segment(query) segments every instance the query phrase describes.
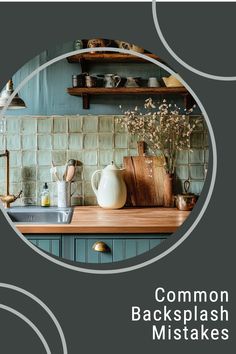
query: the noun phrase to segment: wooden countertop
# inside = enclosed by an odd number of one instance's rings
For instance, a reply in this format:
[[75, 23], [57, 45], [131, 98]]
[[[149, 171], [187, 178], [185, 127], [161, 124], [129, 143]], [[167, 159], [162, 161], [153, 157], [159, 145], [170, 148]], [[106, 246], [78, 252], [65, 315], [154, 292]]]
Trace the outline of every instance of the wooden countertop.
[[178, 229], [190, 214], [190, 212], [184, 211], [180, 211], [175, 208], [160, 208], [156, 207], [138, 208], [125, 208], [117, 210], [106, 210], [96, 206], [82, 206], [80, 207], [75, 207], [71, 223], [69, 224], [21, 224], [16, 225], [19, 231], [25, 234], [34, 233], [38, 234], [43, 233], [47, 234], [54, 233], [66, 233], [70, 234], [77, 233], [135, 233], [172, 233]]

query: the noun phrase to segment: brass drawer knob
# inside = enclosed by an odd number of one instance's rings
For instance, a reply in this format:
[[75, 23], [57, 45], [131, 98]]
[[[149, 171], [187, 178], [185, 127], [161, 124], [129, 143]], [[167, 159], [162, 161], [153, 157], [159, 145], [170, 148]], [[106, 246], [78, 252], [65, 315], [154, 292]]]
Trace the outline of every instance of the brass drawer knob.
[[94, 243], [92, 247], [93, 250], [99, 252], [110, 252], [110, 248], [109, 247], [105, 242], [101, 241], [98, 241]]

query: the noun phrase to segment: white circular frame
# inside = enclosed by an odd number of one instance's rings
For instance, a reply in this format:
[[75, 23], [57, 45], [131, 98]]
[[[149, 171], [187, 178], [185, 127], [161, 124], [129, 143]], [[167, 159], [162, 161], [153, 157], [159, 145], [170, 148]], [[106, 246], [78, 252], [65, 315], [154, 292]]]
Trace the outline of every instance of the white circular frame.
[[[212, 166], [212, 172], [210, 184], [208, 192], [203, 206], [193, 223], [180, 239], [179, 239], [171, 246], [166, 250], [157, 256], [138, 264], [122, 268], [112, 269], [100, 269], [84, 268], [80, 266], [72, 265], [59, 260], [43, 252], [29, 241], [18, 231], [16, 227], [7, 214], [2, 205], [0, 207], [11, 226], [24, 242], [35, 251], [46, 259], [60, 266], [62, 266], [68, 269], [81, 272], [95, 274], [117, 274], [132, 271], [147, 266], [163, 258], [174, 250], [188, 237], [198, 224], [205, 212], [210, 201], [213, 191], [215, 183], [217, 170], [217, 149], [213, 130], [208, 116], [202, 104], [194, 92], [182, 78], [171, 69], [164, 64], [155, 59], [149, 57], [144, 54], [139, 53], [132, 50], [127, 50], [118, 48], [106, 47], [102, 47], [98, 48], [93, 48], [93, 51], [99, 52], [110, 51], [134, 55], [146, 60], [159, 66], [177, 78], [188, 90], [194, 98], [203, 113], [207, 125], [211, 140], [213, 161]], [[9, 98], [5, 106], [0, 113], [0, 119], [2, 119], [11, 101], [19, 91], [27, 82], [41, 71], [60, 60], [64, 59], [71, 55], [86, 53], [91, 51], [91, 49], [88, 48], [82, 49], [63, 54], [55, 58], [40, 66], [25, 78], [17, 87]]]

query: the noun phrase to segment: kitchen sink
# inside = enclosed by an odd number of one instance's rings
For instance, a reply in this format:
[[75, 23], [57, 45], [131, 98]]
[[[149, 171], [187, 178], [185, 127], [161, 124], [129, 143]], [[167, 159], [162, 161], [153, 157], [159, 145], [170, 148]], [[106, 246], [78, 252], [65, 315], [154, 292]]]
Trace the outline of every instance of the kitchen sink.
[[69, 224], [71, 221], [73, 213], [73, 208], [44, 207], [30, 206], [28, 207], [13, 207], [6, 210], [7, 214], [14, 223], [49, 224]]

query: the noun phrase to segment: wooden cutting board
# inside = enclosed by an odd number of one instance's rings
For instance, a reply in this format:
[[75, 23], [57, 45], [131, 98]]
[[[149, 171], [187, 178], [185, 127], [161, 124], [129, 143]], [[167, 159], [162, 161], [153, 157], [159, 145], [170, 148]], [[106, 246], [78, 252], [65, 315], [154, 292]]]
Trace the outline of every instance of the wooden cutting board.
[[124, 176], [127, 188], [127, 206], [163, 206], [164, 202], [164, 182], [165, 170], [163, 166], [163, 158], [155, 156], [145, 156], [145, 142], [138, 142], [138, 148], [139, 156], [128, 156], [123, 158], [124, 168]]

